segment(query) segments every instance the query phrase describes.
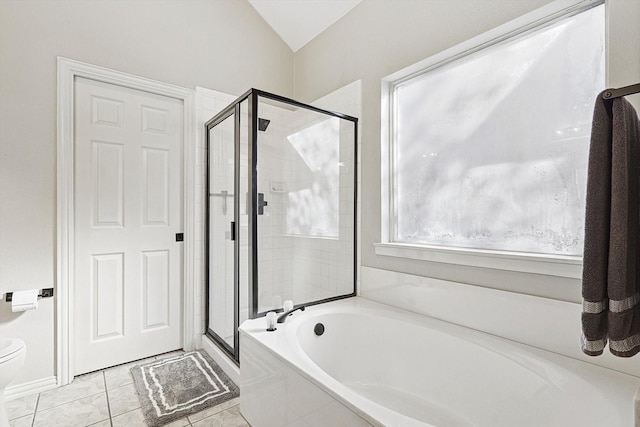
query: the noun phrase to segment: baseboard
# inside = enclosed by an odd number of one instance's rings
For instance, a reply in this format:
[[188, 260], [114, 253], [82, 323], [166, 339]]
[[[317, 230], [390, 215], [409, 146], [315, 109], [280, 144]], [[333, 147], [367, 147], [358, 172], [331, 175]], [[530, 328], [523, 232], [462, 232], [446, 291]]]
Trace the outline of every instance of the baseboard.
[[202, 343], [202, 348], [222, 369], [226, 374], [238, 387], [240, 383], [240, 370], [238, 366], [224, 353], [206, 336], [202, 336], [201, 345]]
[[57, 380], [55, 376], [52, 376], [25, 383], [8, 386], [5, 390], [5, 397], [7, 401], [17, 399], [26, 396], [46, 391], [57, 387]]

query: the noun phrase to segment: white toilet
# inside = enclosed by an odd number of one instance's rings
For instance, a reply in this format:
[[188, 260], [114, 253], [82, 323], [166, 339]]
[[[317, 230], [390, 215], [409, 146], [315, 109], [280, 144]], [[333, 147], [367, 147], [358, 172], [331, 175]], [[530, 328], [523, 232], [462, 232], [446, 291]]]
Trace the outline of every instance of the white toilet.
[[26, 345], [21, 339], [0, 337], [0, 427], [8, 427], [9, 423], [5, 405], [5, 400], [4, 395], [5, 389], [14, 379], [23, 365], [26, 353]]

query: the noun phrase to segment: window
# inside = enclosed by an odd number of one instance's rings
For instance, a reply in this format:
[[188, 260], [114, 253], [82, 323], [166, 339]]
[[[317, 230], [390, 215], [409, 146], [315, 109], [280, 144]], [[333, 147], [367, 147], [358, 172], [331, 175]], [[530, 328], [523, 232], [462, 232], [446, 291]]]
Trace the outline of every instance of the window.
[[288, 194], [288, 201], [286, 213], [286, 233], [292, 235], [339, 238], [339, 165], [340, 119], [333, 117], [305, 128], [287, 137], [288, 141], [297, 155], [303, 161], [296, 163], [305, 165], [294, 170], [294, 181], [301, 189], [291, 189]]
[[512, 30], [497, 41], [484, 41], [480, 47], [466, 45], [423, 64], [422, 70], [410, 69], [387, 78], [389, 99], [388, 218], [387, 242], [398, 244], [502, 253], [552, 258], [579, 258], [582, 254], [587, 163], [593, 104], [596, 96], [604, 87], [604, 4], [551, 19], [532, 28]]

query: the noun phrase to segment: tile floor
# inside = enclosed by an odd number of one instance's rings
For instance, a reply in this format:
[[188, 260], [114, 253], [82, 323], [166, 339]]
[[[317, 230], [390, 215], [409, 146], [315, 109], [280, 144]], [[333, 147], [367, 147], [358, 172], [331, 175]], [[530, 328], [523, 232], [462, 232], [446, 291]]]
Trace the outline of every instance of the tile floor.
[[[146, 427], [146, 424], [129, 370], [134, 365], [174, 355], [180, 352], [174, 352], [76, 377], [70, 385], [6, 402], [10, 427], [79, 427], [84, 426], [107, 427]], [[236, 398], [166, 425], [168, 427], [250, 427], [239, 411], [239, 399]]]

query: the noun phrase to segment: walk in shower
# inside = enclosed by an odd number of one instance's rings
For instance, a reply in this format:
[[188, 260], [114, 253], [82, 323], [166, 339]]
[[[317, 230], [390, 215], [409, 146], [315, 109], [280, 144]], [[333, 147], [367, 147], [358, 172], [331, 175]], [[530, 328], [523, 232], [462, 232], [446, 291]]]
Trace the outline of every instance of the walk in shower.
[[326, 110], [252, 88], [205, 124], [207, 158], [206, 279], [206, 334], [233, 358], [239, 362], [238, 327], [245, 319], [258, 317], [271, 310], [281, 310], [284, 300], [292, 300], [296, 306], [320, 303], [355, 295], [356, 271], [356, 182], [357, 118]]

